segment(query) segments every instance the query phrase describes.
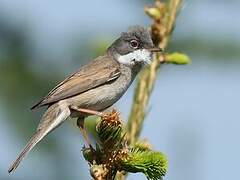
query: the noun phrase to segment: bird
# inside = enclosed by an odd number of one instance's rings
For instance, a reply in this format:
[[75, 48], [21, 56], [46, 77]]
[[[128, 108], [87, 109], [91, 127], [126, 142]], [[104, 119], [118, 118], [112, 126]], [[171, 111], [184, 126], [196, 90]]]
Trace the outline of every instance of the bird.
[[161, 52], [162, 48], [155, 47], [152, 40], [150, 31], [147, 28], [137, 25], [128, 28], [128, 30], [121, 33], [120, 37], [113, 42], [106, 50], [104, 54], [94, 59], [61, 82], [56, 86], [40, 101], [34, 105], [31, 109], [35, 109], [43, 106], [47, 106], [47, 109], [43, 115], [35, 132], [30, 139], [17, 158], [12, 164], [8, 170], [9, 173], [15, 170], [19, 165], [22, 160], [33, 147], [39, 143], [43, 138], [69, 118], [77, 118], [77, 124], [86, 140], [88, 142], [86, 131], [84, 128], [84, 119], [90, 115], [103, 115], [103, 111], [110, 107], [122, 97], [129, 87], [139, 72], [147, 65], [151, 64], [153, 54], [156, 52]]

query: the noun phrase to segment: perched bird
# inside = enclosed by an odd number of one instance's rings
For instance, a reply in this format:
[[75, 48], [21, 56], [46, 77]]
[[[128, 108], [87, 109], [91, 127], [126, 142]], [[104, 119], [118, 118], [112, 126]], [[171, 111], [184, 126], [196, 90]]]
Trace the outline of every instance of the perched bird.
[[107, 49], [105, 54], [96, 58], [88, 64], [83, 66], [76, 72], [71, 75], [59, 84], [46, 96], [42, 100], [31, 108], [34, 109], [43, 106], [48, 106], [48, 107], [39, 124], [36, 131], [13, 164], [10, 167], [8, 171], [9, 173], [15, 170], [21, 161], [29, 151], [49, 133], [60, 125], [69, 117], [78, 117], [77, 123], [86, 140], [87, 138], [86, 132], [84, 128], [84, 118], [89, 115], [94, 114], [101, 115], [103, 111], [112, 105], [121, 98], [131, 84], [135, 77], [146, 64], [150, 64], [151, 62], [153, 52], [158, 52], [162, 50], [154, 47], [149, 31], [143, 27], [137, 26], [133, 26], [126, 32], [122, 33], [120, 37]]

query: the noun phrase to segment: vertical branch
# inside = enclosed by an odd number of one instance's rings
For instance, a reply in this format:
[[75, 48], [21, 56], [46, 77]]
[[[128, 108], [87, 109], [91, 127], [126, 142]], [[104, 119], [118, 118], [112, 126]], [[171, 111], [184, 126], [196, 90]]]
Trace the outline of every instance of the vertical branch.
[[[165, 58], [163, 54], [155, 55], [152, 63], [150, 67], [145, 69], [140, 75], [137, 83], [132, 106], [127, 126], [127, 131], [129, 144], [133, 145], [137, 140], [142, 128], [142, 125], [144, 121], [146, 109], [148, 104], [151, 93], [154, 87], [157, 76], [157, 73], [161, 63], [163, 63]], [[145, 11], [154, 21], [151, 27], [151, 32], [154, 44], [161, 48], [166, 49], [172, 32], [174, 27], [178, 9], [179, 9], [182, 0], [171, 0], [167, 3], [163, 3], [157, 0], [154, 7], [145, 7]]]

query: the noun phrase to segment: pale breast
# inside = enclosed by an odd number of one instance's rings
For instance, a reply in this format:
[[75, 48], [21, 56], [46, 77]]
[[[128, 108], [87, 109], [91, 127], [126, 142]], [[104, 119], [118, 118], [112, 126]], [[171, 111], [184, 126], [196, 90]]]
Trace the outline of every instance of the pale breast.
[[121, 69], [121, 76], [116, 80], [111, 83], [106, 84], [87, 91], [66, 100], [70, 106], [71, 105], [72, 105], [84, 108], [88, 108], [94, 110], [103, 110], [111, 106], [122, 97], [122, 96], [126, 91], [134, 79], [137, 73], [132, 71], [131, 68], [123, 66]]

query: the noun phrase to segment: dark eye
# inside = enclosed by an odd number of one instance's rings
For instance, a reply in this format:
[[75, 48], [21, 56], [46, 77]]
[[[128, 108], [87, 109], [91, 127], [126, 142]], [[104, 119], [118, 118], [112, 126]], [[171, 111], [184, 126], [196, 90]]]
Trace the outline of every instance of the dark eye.
[[136, 40], [131, 40], [130, 43], [131, 47], [133, 47], [135, 49], [139, 47], [139, 42]]

